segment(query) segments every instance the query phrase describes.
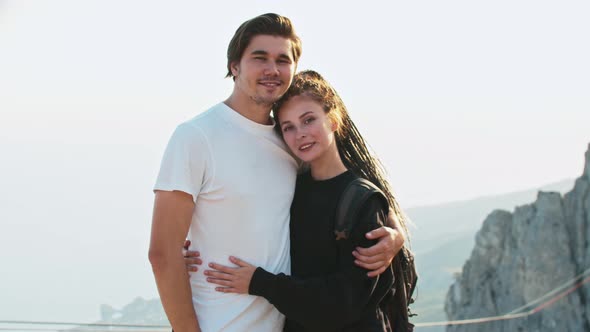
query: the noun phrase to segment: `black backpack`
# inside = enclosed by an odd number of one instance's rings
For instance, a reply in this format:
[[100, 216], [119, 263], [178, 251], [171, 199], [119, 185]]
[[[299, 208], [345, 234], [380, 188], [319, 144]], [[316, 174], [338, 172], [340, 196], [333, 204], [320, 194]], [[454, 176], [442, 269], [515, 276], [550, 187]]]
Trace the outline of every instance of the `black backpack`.
[[[415, 301], [412, 297], [418, 278], [414, 262], [414, 257], [410, 250], [404, 246], [395, 257], [389, 268], [393, 270], [393, 274], [395, 279], [394, 285], [388, 292], [381, 302], [380, 307], [391, 323], [391, 325], [395, 332], [405, 331], [413, 331], [414, 325], [409, 322], [409, 317], [414, 316], [410, 311], [409, 305]], [[336, 212], [334, 232], [337, 240], [347, 238], [356, 222], [361, 208], [370, 197], [377, 195], [381, 198], [386, 206], [388, 206], [388, 200], [379, 188], [369, 181], [362, 178], [357, 178], [346, 187], [339, 200]], [[388, 224], [387, 226], [394, 228], [394, 225]]]

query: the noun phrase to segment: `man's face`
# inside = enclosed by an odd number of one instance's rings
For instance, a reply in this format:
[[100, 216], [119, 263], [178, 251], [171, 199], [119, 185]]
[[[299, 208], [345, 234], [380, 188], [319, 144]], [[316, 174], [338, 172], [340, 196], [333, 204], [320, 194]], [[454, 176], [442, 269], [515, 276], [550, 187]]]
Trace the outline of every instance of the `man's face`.
[[283, 37], [266, 35], [257, 35], [251, 39], [250, 43], [245, 50], [239, 63], [233, 63], [231, 66], [232, 73], [235, 77], [235, 88], [244, 96], [258, 104], [263, 104], [269, 107], [281, 97], [287, 90], [293, 78], [296, 66], [295, 62], [292, 55], [292, 48], [291, 41]]

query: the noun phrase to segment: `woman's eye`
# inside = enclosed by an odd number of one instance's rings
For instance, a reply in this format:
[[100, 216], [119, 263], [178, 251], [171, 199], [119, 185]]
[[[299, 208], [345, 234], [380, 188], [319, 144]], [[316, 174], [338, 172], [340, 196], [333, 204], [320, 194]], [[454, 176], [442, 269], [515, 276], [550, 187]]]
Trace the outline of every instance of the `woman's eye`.
[[282, 131], [285, 132], [286, 132], [292, 129], [292, 126], [284, 126]]
[[304, 124], [310, 124], [308, 123], [314, 122], [312, 121], [316, 119], [312, 117], [308, 117], [310, 118], [306, 118], [304, 121]]

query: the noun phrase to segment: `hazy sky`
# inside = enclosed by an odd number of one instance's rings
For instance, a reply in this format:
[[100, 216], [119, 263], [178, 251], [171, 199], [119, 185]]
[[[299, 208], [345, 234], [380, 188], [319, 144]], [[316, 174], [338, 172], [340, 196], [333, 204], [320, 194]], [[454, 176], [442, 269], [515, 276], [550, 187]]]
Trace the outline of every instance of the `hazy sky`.
[[240, 22], [266, 12], [275, 12], [291, 17], [304, 44], [299, 69], [316, 69], [332, 82], [346, 103], [353, 118], [386, 165], [402, 205], [407, 207], [462, 199], [529, 188], [582, 174], [583, 155], [590, 140], [590, 4], [586, 1], [369, 1], [345, 3], [338, 1], [214, 1], [204, 5], [199, 1], [79, 0], [0, 0], [0, 184], [0, 255], [3, 271], [0, 276], [0, 317], [63, 320], [90, 320], [98, 318], [98, 303], [121, 306], [137, 296], [156, 297], [147, 255], [153, 184], [166, 141], [176, 125], [226, 98], [231, 91], [231, 80], [225, 79], [227, 43]]

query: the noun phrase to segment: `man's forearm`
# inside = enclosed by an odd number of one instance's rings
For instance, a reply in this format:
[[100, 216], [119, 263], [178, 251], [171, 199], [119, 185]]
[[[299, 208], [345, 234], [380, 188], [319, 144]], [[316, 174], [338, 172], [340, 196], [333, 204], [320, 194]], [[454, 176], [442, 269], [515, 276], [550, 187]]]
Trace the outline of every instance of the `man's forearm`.
[[182, 255], [180, 253], [171, 257], [158, 257], [158, 255], [150, 256], [153, 271], [162, 303], [167, 316], [175, 332], [201, 332], [192, 302], [192, 297], [191, 290], [187, 274]]
[[198, 321], [193, 306], [190, 286], [181, 250], [183, 242], [189, 229], [194, 208], [194, 203], [190, 194], [178, 191], [156, 191], [149, 253], [149, 257], [158, 288], [162, 303], [168, 318], [175, 332], [200, 332]]

